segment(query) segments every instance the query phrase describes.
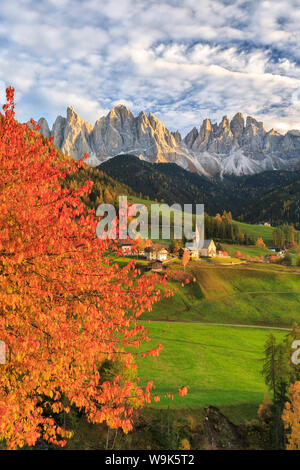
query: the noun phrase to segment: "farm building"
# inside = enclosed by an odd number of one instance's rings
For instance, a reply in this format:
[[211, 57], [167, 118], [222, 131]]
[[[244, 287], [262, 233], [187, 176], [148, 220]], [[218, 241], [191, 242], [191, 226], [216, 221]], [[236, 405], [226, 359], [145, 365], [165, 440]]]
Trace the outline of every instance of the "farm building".
[[121, 247], [122, 253], [125, 257], [126, 256], [136, 255], [137, 254], [135, 244], [130, 242], [120, 242], [119, 245], [120, 249]]
[[144, 251], [146, 255], [146, 258], [150, 261], [154, 260], [163, 261], [167, 260], [168, 256], [168, 250], [164, 249], [166, 248], [156, 249], [152, 246], [150, 247], [146, 247]]
[[156, 260], [152, 260], [154, 261], [150, 261], [147, 267], [147, 269], [152, 271], [155, 272], [161, 272], [163, 269], [163, 265], [162, 261]]

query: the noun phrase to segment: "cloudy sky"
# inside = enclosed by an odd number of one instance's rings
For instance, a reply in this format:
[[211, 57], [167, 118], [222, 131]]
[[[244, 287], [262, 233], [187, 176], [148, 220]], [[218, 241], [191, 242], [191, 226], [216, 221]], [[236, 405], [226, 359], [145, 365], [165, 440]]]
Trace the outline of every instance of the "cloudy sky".
[[8, 84], [16, 88], [17, 118], [23, 121], [44, 115], [51, 125], [58, 114], [65, 115], [67, 106], [72, 105], [81, 116], [92, 123], [118, 103], [125, 103], [135, 115], [141, 110], [154, 112], [171, 130], [180, 129], [184, 135], [194, 125], [199, 126], [204, 117], [210, 117], [213, 121], [220, 120], [225, 113], [231, 117], [239, 111], [264, 121], [267, 129], [273, 127], [282, 132], [292, 128], [300, 128], [300, 0], [253, 0], [21, 0], [1, 1], [0, 18], [0, 103], [4, 102], [4, 90]]

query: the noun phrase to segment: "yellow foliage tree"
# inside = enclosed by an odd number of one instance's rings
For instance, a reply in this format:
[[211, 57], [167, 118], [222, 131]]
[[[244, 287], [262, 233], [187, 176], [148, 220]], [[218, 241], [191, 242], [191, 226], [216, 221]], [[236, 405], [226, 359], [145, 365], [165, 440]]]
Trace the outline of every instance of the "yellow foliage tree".
[[289, 399], [290, 401], [286, 403], [284, 411], [282, 417], [283, 423], [284, 421], [284, 426], [287, 432], [287, 439], [286, 450], [300, 450], [300, 380], [290, 386], [289, 393]]
[[183, 440], [182, 438], [179, 448], [179, 450], [189, 450], [191, 449], [190, 442], [189, 443], [188, 439], [184, 438]]
[[190, 259], [190, 255], [189, 251], [185, 249], [182, 257], [182, 264], [184, 268], [185, 271], [186, 266], [188, 263]]
[[262, 238], [263, 237], [259, 237], [256, 242], [256, 246], [260, 248], [265, 248], [266, 246]]

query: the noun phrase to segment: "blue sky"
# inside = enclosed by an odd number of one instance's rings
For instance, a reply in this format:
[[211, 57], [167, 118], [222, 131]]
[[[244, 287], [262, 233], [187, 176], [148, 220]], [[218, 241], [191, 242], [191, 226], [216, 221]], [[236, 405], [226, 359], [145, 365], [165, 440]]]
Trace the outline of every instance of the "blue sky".
[[93, 123], [118, 103], [126, 104], [135, 115], [141, 110], [154, 112], [171, 130], [179, 129], [184, 134], [194, 126], [199, 126], [204, 118], [209, 117], [214, 121], [220, 120], [225, 113], [231, 117], [239, 111], [264, 121], [267, 129], [272, 127], [284, 133], [291, 128], [300, 128], [300, 0], [245, 1], [241, 0], [65, 0], [11, 0], [1, 3], [0, 18], [0, 102], [4, 101], [5, 86], [12, 85], [16, 88], [17, 118], [25, 122], [30, 118], [46, 117], [51, 125], [58, 114], [65, 115], [67, 106], [71, 105], [85, 119]]

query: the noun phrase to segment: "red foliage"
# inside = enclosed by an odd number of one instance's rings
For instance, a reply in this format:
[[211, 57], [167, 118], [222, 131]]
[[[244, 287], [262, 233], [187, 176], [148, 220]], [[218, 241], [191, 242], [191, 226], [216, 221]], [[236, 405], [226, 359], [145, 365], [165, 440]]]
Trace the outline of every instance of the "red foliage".
[[178, 391], [179, 391], [179, 395], [181, 396], [185, 396], [188, 392], [188, 390], [187, 386], [185, 386], [181, 387]]
[[[152, 382], [143, 390], [131, 381], [119, 376], [110, 381], [105, 380], [100, 373], [101, 364], [108, 360], [121, 363], [125, 370], [136, 367], [135, 354], [127, 352], [129, 347], [139, 347], [141, 341], [149, 341], [148, 332], [138, 320], [142, 312], [162, 297], [157, 287], [158, 280], [155, 276], [147, 277], [140, 276], [133, 261], [123, 268], [118, 266], [111, 255], [113, 247], [109, 240], [101, 240], [96, 237], [97, 218], [82, 202], [80, 198], [90, 191], [92, 183], [88, 181], [83, 187], [72, 191], [61, 186], [61, 180], [84, 164], [60, 155], [52, 144], [52, 139], [46, 139], [25, 124], [18, 124], [14, 118], [14, 89], [8, 88], [4, 116], [0, 115], [0, 280], [0, 300], [1, 304], [0, 337], [7, 347], [7, 365], [0, 365], [0, 434], [10, 448], [22, 447], [26, 444], [33, 445], [39, 437], [62, 446], [71, 434], [55, 423], [55, 414], [69, 411], [68, 403], [80, 408], [92, 423], [107, 422], [108, 426], [127, 432], [132, 429], [133, 404], [141, 405], [151, 399]], [[144, 355], [157, 355], [161, 346]]]

